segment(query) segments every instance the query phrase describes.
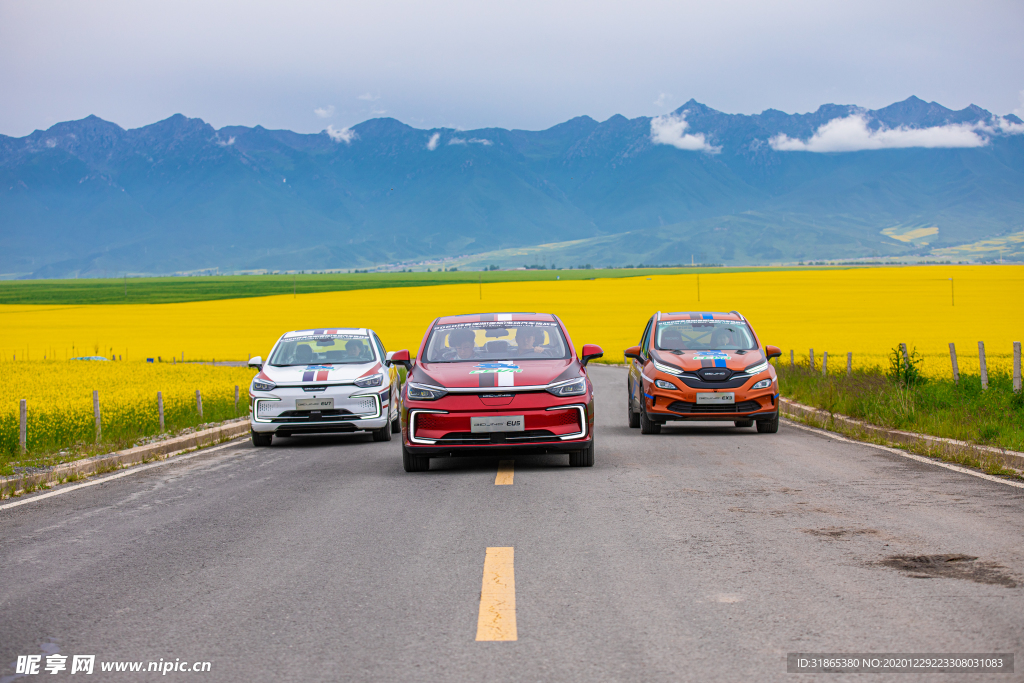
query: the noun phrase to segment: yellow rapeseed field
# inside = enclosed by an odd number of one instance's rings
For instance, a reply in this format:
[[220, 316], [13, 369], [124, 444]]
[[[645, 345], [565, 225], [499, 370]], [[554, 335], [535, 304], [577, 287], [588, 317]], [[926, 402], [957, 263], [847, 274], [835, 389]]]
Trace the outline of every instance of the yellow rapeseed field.
[[[180, 360], [246, 360], [250, 354], [265, 356], [278, 336], [288, 329], [363, 325], [377, 330], [389, 350], [407, 348], [414, 353], [428, 324], [438, 315], [486, 311], [545, 311], [557, 314], [567, 323], [577, 350], [586, 342], [602, 345], [608, 361], [621, 362], [623, 349], [637, 342], [647, 318], [656, 311], [738, 310], [748, 317], [763, 341], [805, 358], [809, 348], [829, 352], [833, 369], [845, 366], [846, 352], [853, 352], [855, 366], [884, 363], [889, 349], [903, 341], [926, 356], [925, 372], [936, 377], [949, 375], [948, 342], [956, 343], [962, 373], [978, 372], [977, 342], [985, 341], [990, 370], [1008, 370], [1013, 342], [1024, 339], [1024, 317], [1020, 314], [1024, 288], [1024, 266], [934, 266], [775, 271], [699, 275], [688, 274], [586, 281], [559, 281], [555, 271], [547, 281], [352, 291], [173, 304], [80, 306], [37, 305], [0, 306], [3, 336], [0, 340], [0, 416], [15, 416], [19, 397], [86, 407], [85, 422], [91, 422], [91, 389], [108, 386], [112, 402], [117, 385], [123, 387], [121, 404], [152, 404], [158, 388], [191, 396], [200, 384], [218, 392], [248, 381], [249, 370], [180, 364]], [[124, 358], [120, 363], [68, 363], [65, 357], [97, 354]], [[40, 393], [43, 383], [53, 387], [46, 400]], [[145, 358], [163, 359], [164, 363], [145, 364]]]

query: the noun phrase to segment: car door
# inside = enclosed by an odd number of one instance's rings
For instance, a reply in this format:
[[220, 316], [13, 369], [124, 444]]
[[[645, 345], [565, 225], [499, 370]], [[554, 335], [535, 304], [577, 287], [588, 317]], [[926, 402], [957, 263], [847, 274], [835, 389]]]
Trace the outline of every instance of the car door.
[[639, 344], [643, 360], [630, 359], [629, 366], [629, 376], [627, 380], [629, 396], [629, 399], [635, 411], [639, 411], [642, 405], [640, 395], [643, 390], [642, 375], [643, 369], [648, 357], [647, 346], [647, 342], [653, 322], [653, 317], [648, 322], [642, 334]]

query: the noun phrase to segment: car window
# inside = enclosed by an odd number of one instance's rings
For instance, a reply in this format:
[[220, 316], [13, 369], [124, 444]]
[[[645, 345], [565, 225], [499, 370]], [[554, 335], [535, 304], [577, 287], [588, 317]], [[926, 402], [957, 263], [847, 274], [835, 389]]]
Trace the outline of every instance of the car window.
[[572, 357], [558, 323], [537, 321], [502, 321], [498, 322], [487, 322], [440, 324], [433, 327], [427, 344], [425, 362], [462, 362], [490, 360], [562, 359]]
[[376, 357], [369, 337], [365, 335], [349, 334], [336, 335], [310, 335], [282, 339], [274, 349], [268, 362], [272, 366], [301, 366], [313, 364], [347, 364], [371, 362]]
[[640, 343], [641, 353], [645, 358], [648, 354], [649, 348], [649, 334], [651, 327], [653, 319], [648, 321], [648, 323], [643, 332]]
[[671, 320], [658, 323], [656, 330], [655, 349], [671, 351], [709, 350], [748, 350], [758, 348], [753, 335], [746, 324], [741, 321], [719, 320]]
[[384, 346], [379, 337], [374, 333], [373, 337], [377, 347], [380, 358], [383, 361], [386, 357], [386, 352]]

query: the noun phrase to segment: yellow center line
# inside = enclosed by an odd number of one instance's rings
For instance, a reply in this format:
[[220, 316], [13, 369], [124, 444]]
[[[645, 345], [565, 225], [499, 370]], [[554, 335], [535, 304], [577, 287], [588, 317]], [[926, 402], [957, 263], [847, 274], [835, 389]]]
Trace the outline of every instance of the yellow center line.
[[476, 641], [517, 641], [517, 631], [515, 607], [514, 560], [514, 547], [488, 547], [486, 552], [484, 565]]
[[495, 485], [513, 485], [514, 469], [514, 460], [499, 460], [497, 475], [495, 481]]

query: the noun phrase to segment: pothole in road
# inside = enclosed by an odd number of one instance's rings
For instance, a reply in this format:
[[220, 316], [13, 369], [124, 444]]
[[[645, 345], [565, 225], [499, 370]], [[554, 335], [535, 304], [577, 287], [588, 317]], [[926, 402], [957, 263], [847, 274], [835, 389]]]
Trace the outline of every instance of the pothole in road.
[[878, 536], [882, 533], [876, 529], [866, 528], [828, 527], [817, 529], [804, 529], [805, 533], [825, 538], [839, 540], [848, 540], [853, 537], [866, 535], [873, 536]]
[[899, 570], [912, 578], [945, 578], [964, 579], [983, 584], [998, 585], [1013, 588], [1018, 584], [1002, 565], [993, 562], [979, 561], [977, 557], [960, 554], [936, 554], [934, 555], [896, 555], [888, 557], [877, 564]]

